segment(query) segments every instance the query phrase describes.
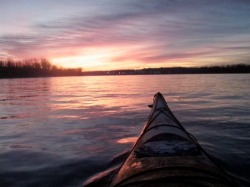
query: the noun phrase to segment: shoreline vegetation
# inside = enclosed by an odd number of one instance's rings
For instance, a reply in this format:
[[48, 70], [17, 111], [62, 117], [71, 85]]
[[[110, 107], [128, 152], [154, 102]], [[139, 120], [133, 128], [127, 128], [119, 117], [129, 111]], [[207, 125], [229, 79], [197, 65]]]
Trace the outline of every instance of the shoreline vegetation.
[[16, 78], [37, 77], [46, 77], [67, 76], [81, 76], [82, 74], [82, 69], [80, 68], [64, 68], [53, 65], [47, 60], [45, 59], [31, 59], [20, 61], [21, 60], [16, 61], [8, 59], [9, 60], [0, 60], [0, 78]]
[[250, 73], [250, 65], [243, 64], [239, 64], [220, 66], [193, 67], [173, 67], [151, 68], [147, 68], [135, 70], [122, 70], [100, 71], [84, 71], [80, 68], [64, 68], [53, 65], [48, 60], [44, 59], [32, 59], [20, 61], [20, 60], [16, 61], [8, 59], [9, 60], [0, 60], [0, 78], [17, 78], [40, 77], [48, 77], [71, 76], [86, 76], [109, 75], [136, 75], [159, 74], [219, 74], [242, 73]]
[[242, 64], [233, 64], [235, 65], [216, 66], [196, 67], [171, 67], [151, 68], [147, 68], [136, 70], [122, 70], [102, 71], [96, 71], [82, 72], [83, 75], [143, 75], [164, 74], [223, 74], [250, 73], [250, 65]]

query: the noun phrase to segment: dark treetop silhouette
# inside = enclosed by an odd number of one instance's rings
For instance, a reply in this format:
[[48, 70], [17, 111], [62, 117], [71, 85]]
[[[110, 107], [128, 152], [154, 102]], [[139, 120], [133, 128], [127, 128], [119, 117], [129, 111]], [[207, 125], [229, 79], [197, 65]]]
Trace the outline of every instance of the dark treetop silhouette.
[[0, 78], [12, 78], [33, 77], [39, 77], [60, 76], [77, 76], [82, 75], [82, 71], [81, 68], [61, 68], [51, 64], [48, 60], [44, 59], [32, 59], [20, 61], [16, 61], [8, 59], [9, 60], [3, 61], [5, 60], [0, 60]]
[[221, 66], [199, 67], [173, 67], [151, 68], [135, 70], [122, 70], [100, 71], [84, 71], [83, 73], [81, 68], [62, 68], [51, 64], [48, 60], [44, 59], [31, 59], [20, 61], [16, 61], [8, 59], [9, 60], [0, 60], [0, 78], [12, 78], [35, 77], [42, 77], [65, 76], [70, 76], [93, 75], [133, 75], [156, 74], [200, 74], [223, 73], [250, 73], [250, 65], [240, 64]]

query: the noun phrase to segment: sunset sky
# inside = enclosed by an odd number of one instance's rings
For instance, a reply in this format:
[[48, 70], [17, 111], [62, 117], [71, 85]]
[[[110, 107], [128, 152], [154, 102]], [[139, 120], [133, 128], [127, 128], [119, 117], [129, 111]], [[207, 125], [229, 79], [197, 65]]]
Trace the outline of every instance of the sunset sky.
[[45, 58], [54, 64], [65, 67], [81, 67], [86, 70], [138, 69], [152, 67], [193, 66], [199, 66], [233, 64], [243, 63], [250, 64], [250, 0], [244, 0], [121, 0], [0, 0], [0, 60], [10, 58], [14, 59]]

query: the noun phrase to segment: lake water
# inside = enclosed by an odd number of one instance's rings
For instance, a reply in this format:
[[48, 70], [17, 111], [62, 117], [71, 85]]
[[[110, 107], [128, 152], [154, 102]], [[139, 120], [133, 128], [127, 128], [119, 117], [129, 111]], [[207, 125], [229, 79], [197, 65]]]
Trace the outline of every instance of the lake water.
[[214, 75], [156, 75], [134, 76], [101, 76], [13, 79], [0, 79], [0, 186], [22, 187], [30, 186], [43, 187], [66, 186], [79, 187], [88, 177], [105, 168], [109, 162], [114, 156], [130, 149], [145, 123], [150, 111], [147, 105], [152, 103], [153, 95], [157, 92], [162, 92], [173, 112], [186, 129], [196, 137], [205, 150], [231, 175], [243, 186], [250, 186], [250, 74], [232, 74]]

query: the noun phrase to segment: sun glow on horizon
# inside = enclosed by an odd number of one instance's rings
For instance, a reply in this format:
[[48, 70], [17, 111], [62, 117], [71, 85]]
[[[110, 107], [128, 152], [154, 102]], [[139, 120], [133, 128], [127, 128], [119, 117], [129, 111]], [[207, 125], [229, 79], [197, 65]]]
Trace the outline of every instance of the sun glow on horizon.
[[85, 70], [89, 71], [96, 70], [100, 70], [112, 68], [112, 66], [110, 63], [111, 59], [118, 54], [116, 53], [114, 49], [105, 48], [105, 49], [102, 48], [96, 49], [97, 48], [93, 49], [86, 50], [78, 55], [70, 55], [61, 57], [57, 57], [51, 58], [52, 63], [65, 67], [70, 68], [82, 68]]
[[105, 64], [100, 58], [98, 55], [89, 55], [87, 56], [68, 56], [56, 58], [53, 58], [52, 61], [54, 64], [62, 66], [68, 68], [83, 68], [87, 70], [90, 70], [95, 68], [96, 67], [105, 66]]
[[64, 67], [65, 68], [81, 68], [85, 71], [103, 71], [123, 69], [139, 69], [144, 68], [143, 63], [132, 57], [130, 56], [135, 56], [127, 51], [127, 50], [132, 48], [134, 47], [123, 46], [111, 47], [107, 46], [104, 48], [105, 47], [95, 48], [90, 48], [81, 52], [80, 50], [77, 54], [71, 54], [59, 57], [53, 57], [49, 59], [53, 64]]
[[101, 71], [129, 69], [136, 69], [151, 68], [172, 67], [178, 67], [176, 66], [189, 67], [193, 65], [187, 61], [173, 60], [166, 63], [162, 63], [162, 62], [152, 64], [148, 64], [134, 60], [121, 62], [115, 61], [112, 59], [116, 58], [110, 53], [105, 54], [99, 53], [96, 53], [85, 55], [68, 56], [52, 58], [51, 61], [53, 64], [64, 67], [65, 68], [81, 68], [85, 71]]
[[171, 51], [164, 56], [158, 55], [158, 50], [154, 51], [154, 48], [147, 49], [140, 45], [130, 45], [126, 44], [124, 45], [119, 45], [111, 47], [109, 45], [98, 47], [87, 48], [77, 51], [77, 50], [73, 53], [66, 53], [62, 56], [56, 56], [49, 59], [53, 64], [66, 68], [81, 68], [85, 71], [101, 71], [120, 70], [131, 69], [131, 70], [147, 68], [175, 67], [195, 67], [200, 65], [197, 64], [203, 64], [201, 66], [206, 66], [218, 64], [224, 64], [230, 61], [231, 55], [224, 55], [222, 59], [220, 54], [214, 55], [212, 56], [209, 52], [207, 55], [206, 49], [195, 49], [191, 52], [175, 53], [171, 54]]

